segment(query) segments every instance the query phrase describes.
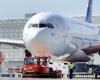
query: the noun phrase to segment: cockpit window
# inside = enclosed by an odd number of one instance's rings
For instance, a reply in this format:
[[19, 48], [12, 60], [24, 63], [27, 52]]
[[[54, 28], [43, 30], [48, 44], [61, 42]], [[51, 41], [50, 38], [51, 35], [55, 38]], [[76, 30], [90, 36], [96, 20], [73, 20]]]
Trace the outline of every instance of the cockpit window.
[[32, 24], [32, 27], [38, 27], [38, 24]]
[[38, 24], [31, 24], [27, 27], [29, 28], [33, 27], [37, 27], [38, 29]]
[[50, 23], [48, 23], [47, 26], [49, 28], [54, 28], [54, 26]]
[[54, 26], [50, 23], [45, 24], [41, 23], [39, 24], [39, 28], [44, 28], [45, 27], [50, 28], [54, 28]]
[[46, 27], [46, 24], [41, 23], [43, 24], [41, 24], [40, 22], [39, 27], [39, 28], [43, 28]]
[[31, 27], [42, 28], [48, 27], [46, 28], [54, 28], [54, 26], [50, 23], [41, 23], [39, 24], [31, 24], [30, 23], [29, 28]]
[[40, 23], [39, 26], [39, 28], [46, 28], [44, 27], [50, 28], [54, 28], [54, 26], [50, 23], [45, 23], [47, 24], [43, 23]]
[[32, 24], [29, 24], [28, 28], [31, 28], [32, 26]]

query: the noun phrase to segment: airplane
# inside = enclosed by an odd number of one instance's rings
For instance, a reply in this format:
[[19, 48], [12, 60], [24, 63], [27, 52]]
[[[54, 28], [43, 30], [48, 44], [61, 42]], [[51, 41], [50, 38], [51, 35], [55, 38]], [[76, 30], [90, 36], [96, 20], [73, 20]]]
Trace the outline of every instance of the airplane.
[[[100, 52], [100, 43], [99, 39], [100, 33], [99, 29], [92, 24], [91, 25], [92, 15], [92, 6], [93, 0], [89, 0], [88, 6], [86, 19], [85, 21], [81, 21], [74, 19], [68, 17], [64, 15], [58, 14], [51, 12], [41, 12], [36, 14], [29, 19], [25, 25], [23, 32], [23, 40], [14, 40], [4, 39], [0, 39], [0, 43], [3, 44], [7, 44], [14, 45], [22, 47], [25, 47], [28, 52], [32, 53], [32, 55], [37, 56], [44, 57], [48, 57], [48, 56], [52, 58], [52, 57], [56, 56], [66, 60], [66, 61], [81, 62], [86, 62], [90, 60], [90, 59], [89, 55], [98, 52]], [[93, 49], [93, 53], [92, 51]]]

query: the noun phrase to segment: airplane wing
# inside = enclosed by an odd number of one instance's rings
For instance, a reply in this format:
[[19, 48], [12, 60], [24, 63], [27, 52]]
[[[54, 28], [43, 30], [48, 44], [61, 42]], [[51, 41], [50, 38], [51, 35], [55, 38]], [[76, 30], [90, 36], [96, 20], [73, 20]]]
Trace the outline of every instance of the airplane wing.
[[53, 61], [57, 62], [60, 61], [58, 62], [62, 61], [60, 62], [64, 61], [68, 61], [66, 60], [65, 59], [71, 55], [69, 54], [65, 54], [67, 55], [63, 55], [58, 57], [56, 56], [50, 59], [50, 61], [54, 62]]
[[5, 44], [17, 46], [21, 47], [25, 47], [23, 40], [18, 40], [6, 39], [0, 39], [0, 44]]

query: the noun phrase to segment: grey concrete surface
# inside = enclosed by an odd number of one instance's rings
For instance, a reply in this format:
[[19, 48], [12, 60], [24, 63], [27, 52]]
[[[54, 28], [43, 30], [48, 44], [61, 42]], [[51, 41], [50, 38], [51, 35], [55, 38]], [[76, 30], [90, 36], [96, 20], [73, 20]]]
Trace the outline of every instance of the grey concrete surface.
[[58, 79], [54, 79], [48, 78], [50, 79], [46, 78], [4, 78], [0, 77], [0, 80], [100, 80], [100, 79], [85, 79], [87, 78], [81, 79], [70, 79], [66, 78]]

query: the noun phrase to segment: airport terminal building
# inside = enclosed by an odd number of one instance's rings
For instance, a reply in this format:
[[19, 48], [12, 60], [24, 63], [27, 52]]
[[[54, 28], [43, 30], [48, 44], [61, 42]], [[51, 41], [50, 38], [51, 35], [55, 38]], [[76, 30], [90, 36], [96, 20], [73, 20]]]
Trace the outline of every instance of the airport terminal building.
[[[12, 19], [0, 20], [0, 39], [13, 39], [22, 40], [23, 30], [25, 24], [30, 17], [36, 13], [31, 13], [33, 14], [25, 14], [25, 17], [21, 19]], [[6, 67], [19, 67], [23, 65], [22, 64], [24, 59], [25, 54], [24, 53], [25, 48], [24, 50], [24, 48], [12, 45], [4, 44], [0, 44], [0, 51], [4, 54], [5, 58], [5, 60], [6, 64], [5, 62]], [[17, 62], [16, 63], [16, 64], [13, 63]], [[8, 68], [4, 68], [6, 69]]]
[[[31, 13], [33, 14], [25, 14], [25, 17], [21, 19], [14, 19], [0, 20], [0, 38], [3, 39], [13, 39], [22, 40], [22, 35], [24, 34], [22, 34], [24, 26], [28, 19], [33, 15], [35, 15], [35, 13]], [[2, 52], [5, 56], [5, 61], [7, 62], [6, 65], [8, 67], [18, 67], [22, 66], [24, 55], [25, 57], [24, 52], [25, 49], [24, 48], [11, 45], [4, 44], [0, 44], [0, 51], [2, 51]], [[95, 16], [94, 15], [93, 20], [94, 25], [98, 26], [99, 28], [100, 26], [100, 16]], [[83, 20], [85, 18], [83, 17], [75, 17], [75, 18]], [[13, 63], [17, 62], [16, 63], [16, 64]]]

